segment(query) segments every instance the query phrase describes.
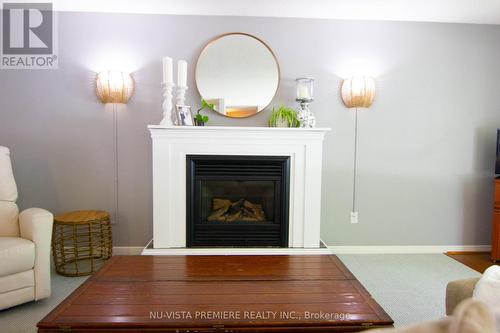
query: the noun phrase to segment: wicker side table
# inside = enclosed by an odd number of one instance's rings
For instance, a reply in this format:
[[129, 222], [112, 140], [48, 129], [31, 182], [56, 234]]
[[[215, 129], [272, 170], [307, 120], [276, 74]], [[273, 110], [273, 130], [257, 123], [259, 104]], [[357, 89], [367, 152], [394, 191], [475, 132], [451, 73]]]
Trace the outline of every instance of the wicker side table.
[[104, 211], [76, 211], [58, 215], [54, 217], [52, 241], [52, 249], [54, 261], [57, 273], [66, 276], [80, 276], [93, 274], [112, 254], [112, 234], [110, 222], [110, 214]]

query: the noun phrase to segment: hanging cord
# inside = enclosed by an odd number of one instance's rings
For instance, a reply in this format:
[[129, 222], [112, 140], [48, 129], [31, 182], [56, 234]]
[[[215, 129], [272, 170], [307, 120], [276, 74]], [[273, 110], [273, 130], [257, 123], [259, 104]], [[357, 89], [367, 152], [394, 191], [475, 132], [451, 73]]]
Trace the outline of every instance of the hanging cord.
[[113, 142], [114, 157], [115, 187], [114, 185], [115, 203], [114, 212], [115, 217], [114, 219], [115, 223], [118, 223], [119, 217], [118, 219], [119, 209], [119, 190], [118, 167], [118, 118], [117, 111], [118, 105], [115, 103], [113, 103], [113, 120], [114, 144]]
[[356, 212], [356, 198], [357, 176], [357, 157], [358, 125], [358, 109], [356, 106], [355, 111], [355, 125], [354, 132], [355, 136], [354, 141], [354, 155], [353, 176], [353, 187], [352, 206], [352, 212]]

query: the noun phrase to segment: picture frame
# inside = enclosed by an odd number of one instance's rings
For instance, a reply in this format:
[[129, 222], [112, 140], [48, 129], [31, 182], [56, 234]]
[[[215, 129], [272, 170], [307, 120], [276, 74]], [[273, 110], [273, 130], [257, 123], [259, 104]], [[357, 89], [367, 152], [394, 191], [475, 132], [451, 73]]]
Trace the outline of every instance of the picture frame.
[[176, 113], [177, 125], [180, 126], [193, 126], [193, 119], [191, 113], [191, 108], [190, 106], [182, 105], [176, 105]]

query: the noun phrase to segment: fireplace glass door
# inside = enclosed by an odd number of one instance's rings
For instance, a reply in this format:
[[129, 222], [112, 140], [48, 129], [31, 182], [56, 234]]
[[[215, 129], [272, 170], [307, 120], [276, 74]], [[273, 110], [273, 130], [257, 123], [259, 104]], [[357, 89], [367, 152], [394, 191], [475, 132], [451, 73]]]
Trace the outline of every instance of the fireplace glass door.
[[209, 156], [191, 155], [186, 158], [188, 163], [187, 178], [188, 185], [187, 198], [187, 243], [189, 247], [210, 247], [223, 246], [246, 247], [288, 247], [289, 169], [289, 157], [263, 156]]

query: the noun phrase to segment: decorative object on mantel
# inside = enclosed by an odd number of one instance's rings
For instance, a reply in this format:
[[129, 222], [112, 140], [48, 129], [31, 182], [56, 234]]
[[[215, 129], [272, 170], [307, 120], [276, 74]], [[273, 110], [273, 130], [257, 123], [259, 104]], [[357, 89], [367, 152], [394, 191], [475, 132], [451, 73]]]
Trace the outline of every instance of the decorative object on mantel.
[[176, 105], [185, 105], [185, 94], [188, 88], [187, 83], [187, 62], [184, 60], [179, 60], [177, 64], [178, 64], [177, 69], [177, 75], [176, 98]]
[[297, 94], [296, 101], [300, 103], [300, 109], [298, 112], [298, 119], [300, 123], [300, 128], [311, 128], [315, 127], [315, 118], [313, 114], [309, 109], [309, 105], [313, 100], [313, 85], [314, 79], [310, 78], [296, 78], [297, 90]]
[[115, 103], [126, 104], [132, 95], [134, 88], [134, 82], [130, 74], [118, 71], [104, 71], [97, 74], [96, 83], [96, 91], [98, 96], [102, 103]]
[[193, 125], [193, 121], [191, 113], [191, 108], [190, 106], [182, 105], [176, 105], [176, 109], [177, 125], [182, 126], [191, 126]]
[[269, 127], [300, 127], [300, 123], [297, 116], [297, 112], [294, 109], [286, 107], [282, 105], [277, 109], [273, 108], [271, 116], [269, 120]]
[[279, 67], [277, 59], [271, 49], [263, 41], [256, 37], [245, 33], [229, 33], [218, 37], [208, 43], [201, 52], [196, 65], [196, 84], [201, 97], [214, 104], [215, 111], [225, 116], [233, 118], [242, 118], [252, 116], [262, 111], [270, 104], [278, 90], [279, 82]]
[[351, 223], [358, 223], [358, 214], [356, 206], [356, 196], [357, 174], [357, 155], [358, 133], [358, 107], [368, 108], [372, 105], [375, 95], [375, 84], [374, 79], [368, 76], [362, 76], [358, 77], [354, 77], [346, 79], [343, 81], [341, 89], [341, 94], [343, 102], [347, 108], [355, 108], [354, 149], [353, 182], [352, 208], [351, 215]]
[[175, 86], [173, 79], [173, 62], [172, 58], [166, 56], [162, 58], [163, 70], [163, 80], [162, 84], [163, 92], [163, 100], [162, 104], [163, 114], [163, 118], [160, 123], [160, 125], [167, 126], [174, 126], [172, 111], [173, 105], [172, 101], [173, 95], [173, 90]]
[[[178, 123], [178, 113], [177, 106], [185, 106], [185, 94], [188, 88], [187, 85], [187, 62], [184, 60], [179, 60], [177, 64], [177, 85], [174, 84], [173, 79], [173, 58], [166, 56], [162, 58], [163, 68], [163, 101], [162, 105], [163, 113], [163, 118], [159, 125], [165, 126], [182, 125]], [[172, 101], [174, 88], [176, 88], [176, 111], [174, 115], [172, 111], [173, 105]]]
[[209, 120], [208, 116], [201, 114], [201, 111], [205, 109], [209, 109], [213, 111], [215, 111], [214, 107], [215, 107], [213, 103], [209, 103], [204, 99], [202, 97], [201, 102], [202, 104], [200, 108], [198, 109], [194, 118], [194, 122], [196, 126], [204, 126], [205, 123]]

